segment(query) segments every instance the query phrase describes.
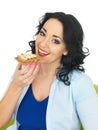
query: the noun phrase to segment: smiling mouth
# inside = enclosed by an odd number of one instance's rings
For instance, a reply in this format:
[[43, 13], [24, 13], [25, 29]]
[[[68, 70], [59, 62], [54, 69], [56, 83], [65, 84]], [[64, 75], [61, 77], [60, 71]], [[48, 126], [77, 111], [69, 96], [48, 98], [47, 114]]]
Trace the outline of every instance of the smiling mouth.
[[49, 53], [44, 50], [43, 50], [39, 48], [38, 50], [38, 54], [41, 58], [42, 57], [49, 55]]

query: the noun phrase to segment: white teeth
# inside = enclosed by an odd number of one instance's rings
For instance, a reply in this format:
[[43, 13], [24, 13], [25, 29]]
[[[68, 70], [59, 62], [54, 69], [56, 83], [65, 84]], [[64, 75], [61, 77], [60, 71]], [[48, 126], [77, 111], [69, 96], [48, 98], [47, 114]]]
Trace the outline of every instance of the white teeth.
[[39, 52], [43, 54], [49, 54], [45, 52], [39, 49]]

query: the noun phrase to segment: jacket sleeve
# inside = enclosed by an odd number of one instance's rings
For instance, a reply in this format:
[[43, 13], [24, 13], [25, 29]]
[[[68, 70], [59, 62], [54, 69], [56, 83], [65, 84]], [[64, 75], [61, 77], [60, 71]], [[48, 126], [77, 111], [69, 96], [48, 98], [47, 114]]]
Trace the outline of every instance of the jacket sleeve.
[[94, 88], [94, 86], [90, 78], [87, 75], [83, 76], [80, 80], [79, 78], [76, 84], [76, 87], [74, 92], [75, 96], [75, 100], [76, 104], [77, 112], [81, 122], [84, 129], [85, 130], [98, 130], [98, 96]]

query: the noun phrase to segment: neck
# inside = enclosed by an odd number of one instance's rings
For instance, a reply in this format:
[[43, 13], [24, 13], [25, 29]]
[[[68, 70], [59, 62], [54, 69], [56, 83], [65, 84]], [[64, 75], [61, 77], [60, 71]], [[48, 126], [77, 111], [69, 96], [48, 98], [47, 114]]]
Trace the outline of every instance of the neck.
[[46, 64], [41, 64], [40, 70], [39, 71], [39, 75], [44, 76], [48, 76], [46, 75], [50, 76], [54, 76], [52, 75], [56, 76], [57, 73], [59, 68], [60, 68], [60, 65]]

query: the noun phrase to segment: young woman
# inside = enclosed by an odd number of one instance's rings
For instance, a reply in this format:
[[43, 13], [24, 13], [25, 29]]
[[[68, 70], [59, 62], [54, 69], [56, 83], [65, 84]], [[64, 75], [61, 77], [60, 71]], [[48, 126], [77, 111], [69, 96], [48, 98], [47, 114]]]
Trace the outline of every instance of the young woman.
[[61, 12], [55, 12], [51, 13], [46, 13], [41, 19], [39, 23], [35, 41], [30, 41], [29, 44], [33, 53], [35, 53], [39, 56], [42, 61], [35, 64], [30, 64], [22, 68], [22, 64], [18, 64], [16, 68], [15, 73], [11, 82], [8, 90], [6, 94], [0, 103], [0, 127], [4, 126], [13, 116], [16, 118], [14, 125], [9, 128], [9, 130], [13, 129], [14, 130], [80, 130], [81, 122], [85, 130], [98, 130], [98, 97], [94, 89], [92, 81], [89, 76], [84, 73], [83, 63], [85, 58], [89, 53], [88, 48], [86, 52], [83, 51], [83, 30], [78, 20], [72, 15]]

